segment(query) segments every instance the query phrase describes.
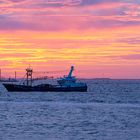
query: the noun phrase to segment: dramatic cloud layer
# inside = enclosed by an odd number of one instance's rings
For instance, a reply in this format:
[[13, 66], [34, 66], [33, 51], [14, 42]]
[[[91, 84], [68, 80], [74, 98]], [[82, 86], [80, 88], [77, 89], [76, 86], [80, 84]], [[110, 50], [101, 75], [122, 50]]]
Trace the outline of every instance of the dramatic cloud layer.
[[42, 70], [43, 69], [49, 70], [56, 69], [60, 70], [74, 64], [78, 69], [76, 74], [81, 77], [103, 77], [101, 76], [117, 78], [140, 78], [139, 72], [140, 66], [140, 31], [140, 0], [65, 0], [0, 0], [0, 53], [1, 57], [0, 60], [1, 68], [4, 69], [7, 74], [11, 75], [11, 71], [17, 70], [22, 71], [29, 63], [36, 69]]

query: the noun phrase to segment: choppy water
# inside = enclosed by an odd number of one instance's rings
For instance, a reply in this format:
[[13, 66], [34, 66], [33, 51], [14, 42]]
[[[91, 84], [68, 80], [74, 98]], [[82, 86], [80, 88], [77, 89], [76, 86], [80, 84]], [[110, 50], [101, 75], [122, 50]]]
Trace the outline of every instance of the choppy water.
[[37, 92], [33, 93], [8, 93], [1, 85], [0, 104], [0, 140], [66, 140], [140, 140], [140, 80], [122, 80], [100, 81], [87, 80], [88, 86], [89, 88], [87, 93], [46, 93]]

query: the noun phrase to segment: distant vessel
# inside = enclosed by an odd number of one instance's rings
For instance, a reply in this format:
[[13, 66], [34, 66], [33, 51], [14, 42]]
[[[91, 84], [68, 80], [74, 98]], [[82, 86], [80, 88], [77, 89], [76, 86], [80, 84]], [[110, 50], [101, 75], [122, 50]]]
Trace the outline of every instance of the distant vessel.
[[76, 82], [77, 79], [73, 76], [72, 75], [73, 69], [74, 71], [74, 66], [71, 66], [70, 72], [69, 72], [68, 76], [63, 76], [65, 77], [60, 78], [57, 80], [58, 84], [59, 85], [46, 84], [42, 84], [34, 86], [32, 84], [32, 76], [33, 70], [31, 68], [27, 68], [26, 71], [26, 84], [19, 84], [3, 83], [3, 84], [6, 89], [11, 92], [31, 92], [33, 91], [48, 92], [46, 91], [51, 92], [79, 92], [77, 91], [82, 92], [86, 92], [87, 90], [87, 85], [86, 83], [82, 83]]

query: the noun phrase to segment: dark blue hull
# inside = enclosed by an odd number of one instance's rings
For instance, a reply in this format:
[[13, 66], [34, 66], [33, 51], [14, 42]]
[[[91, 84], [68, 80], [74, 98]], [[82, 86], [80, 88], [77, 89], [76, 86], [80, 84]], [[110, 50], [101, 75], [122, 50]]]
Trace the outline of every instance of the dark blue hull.
[[85, 85], [86, 86], [76, 87], [66, 87], [56, 86], [48, 84], [45, 84], [34, 86], [18, 85], [12, 84], [3, 84], [6, 89], [10, 92], [38, 92], [36, 91], [43, 92], [86, 92], [87, 90], [87, 86]]

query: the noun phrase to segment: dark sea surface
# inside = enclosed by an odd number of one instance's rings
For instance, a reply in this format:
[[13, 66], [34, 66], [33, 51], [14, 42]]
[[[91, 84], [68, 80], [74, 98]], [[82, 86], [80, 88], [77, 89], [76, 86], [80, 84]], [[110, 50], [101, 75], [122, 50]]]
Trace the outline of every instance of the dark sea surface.
[[81, 92], [77, 92], [66, 93], [62, 92], [58, 93], [54, 92], [42, 93], [43, 92], [15, 93], [11, 93], [6, 91], [2, 85], [0, 86], [1, 90], [0, 95], [0, 140], [140, 140], [140, 80], [85, 80], [88, 85], [88, 92], [83, 93]]

